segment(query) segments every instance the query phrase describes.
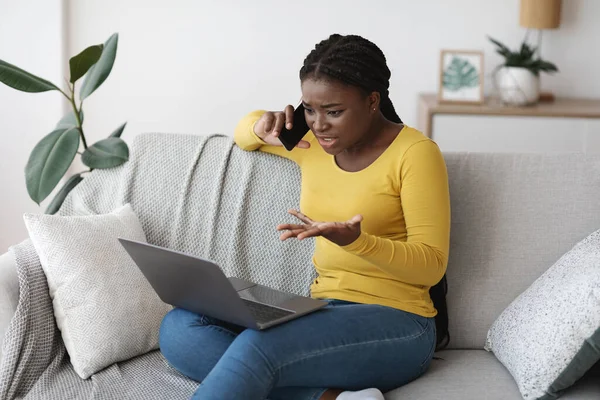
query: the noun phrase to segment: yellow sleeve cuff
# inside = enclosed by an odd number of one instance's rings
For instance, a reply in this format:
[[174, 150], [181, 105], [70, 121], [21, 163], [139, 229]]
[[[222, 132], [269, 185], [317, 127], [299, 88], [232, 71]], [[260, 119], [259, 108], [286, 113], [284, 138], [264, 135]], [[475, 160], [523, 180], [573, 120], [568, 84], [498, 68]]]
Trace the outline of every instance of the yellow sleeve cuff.
[[344, 246], [339, 246], [343, 249], [351, 253], [358, 255], [362, 254], [366, 248], [368, 248], [369, 239], [369, 235], [362, 231], [359, 236], [354, 242]]

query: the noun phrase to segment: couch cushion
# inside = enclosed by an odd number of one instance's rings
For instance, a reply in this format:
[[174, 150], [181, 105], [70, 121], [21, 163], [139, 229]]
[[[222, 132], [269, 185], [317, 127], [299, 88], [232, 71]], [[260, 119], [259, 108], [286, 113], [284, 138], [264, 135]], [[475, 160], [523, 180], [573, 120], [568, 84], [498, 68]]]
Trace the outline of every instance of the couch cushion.
[[600, 155], [564, 154], [521, 154], [445, 153], [450, 183], [452, 210], [451, 245], [448, 269], [448, 304], [450, 320], [449, 325], [451, 336], [450, 348], [483, 348], [488, 330], [494, 321], [507, 306], [565, 252], [600, 226]]
[[[433, 360], [430, 369], [420, 378], [404, 386], [386, 394], [386, 400], [410, 400], [414, 399], [423, 400], [455, 400], [474, 399], [497, 400], [522, 400], [517, 386], [509, 373], [493, 355], [483, 350], [447, 350], [435, 355], [445, 360]], [[591, 400], [600, 398], [600, 364], [598, 364], [560, 398], [562, 400]]]

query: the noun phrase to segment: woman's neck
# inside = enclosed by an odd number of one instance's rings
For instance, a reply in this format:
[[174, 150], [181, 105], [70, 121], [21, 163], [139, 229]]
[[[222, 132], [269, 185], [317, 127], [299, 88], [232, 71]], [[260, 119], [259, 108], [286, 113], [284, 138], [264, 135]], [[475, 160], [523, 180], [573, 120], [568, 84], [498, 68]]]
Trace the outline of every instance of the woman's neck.
[[368, 131], [363, 135], [363, 139], [353, 145], [344, 151], [348, 156], [354, 157], [372, 149], [382, 146], [388, 147], [389, 143], [389, 133], [393, 130], [397, 130], [396, 134], [400, 131], [402, 124], [397, 124], [386, 119], [380, 112], [378, 116], [379, 117], [375, 118]]

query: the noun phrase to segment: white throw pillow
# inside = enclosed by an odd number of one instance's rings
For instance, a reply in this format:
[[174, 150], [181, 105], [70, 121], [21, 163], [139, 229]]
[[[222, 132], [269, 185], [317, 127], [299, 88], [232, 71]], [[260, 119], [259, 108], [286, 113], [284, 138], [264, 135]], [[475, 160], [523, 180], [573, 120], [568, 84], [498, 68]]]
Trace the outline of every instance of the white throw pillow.
[[158, 334], [161, 320], [171, 307], [163, 303], [117, 239], [121, 237], [146, 242], [146, 237], [138, 219], [130, 205], [126, 204], [108, 215], [71, 216], [24, 214], [24, 220], [33, 244], [38, 254], [47, 279], [56, 321], [74, 369], [81, 378], [86, 379], [98, 371], [116, 362], [126, 360], [158, 348]]
[[515, 380], [524, 399], [553, 399], [583, 376], [587, 370], [600, 359], [600, 230], [593, 233], [572, 248], [506, 308], [488, 331], [485, 349], [494, 352], [495, 356], [508, 370]]

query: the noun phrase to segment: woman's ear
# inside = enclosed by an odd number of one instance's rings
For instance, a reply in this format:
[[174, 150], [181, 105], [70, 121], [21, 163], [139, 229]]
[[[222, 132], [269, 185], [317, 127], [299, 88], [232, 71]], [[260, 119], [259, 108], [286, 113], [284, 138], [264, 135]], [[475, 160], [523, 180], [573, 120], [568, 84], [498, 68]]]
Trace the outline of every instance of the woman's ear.
[[380, 108], [380, 103], [381, 97], [379, 92], [374, 91], [368, 96], [368, 100], [369, 106], [371, 112], [378, 111]]

